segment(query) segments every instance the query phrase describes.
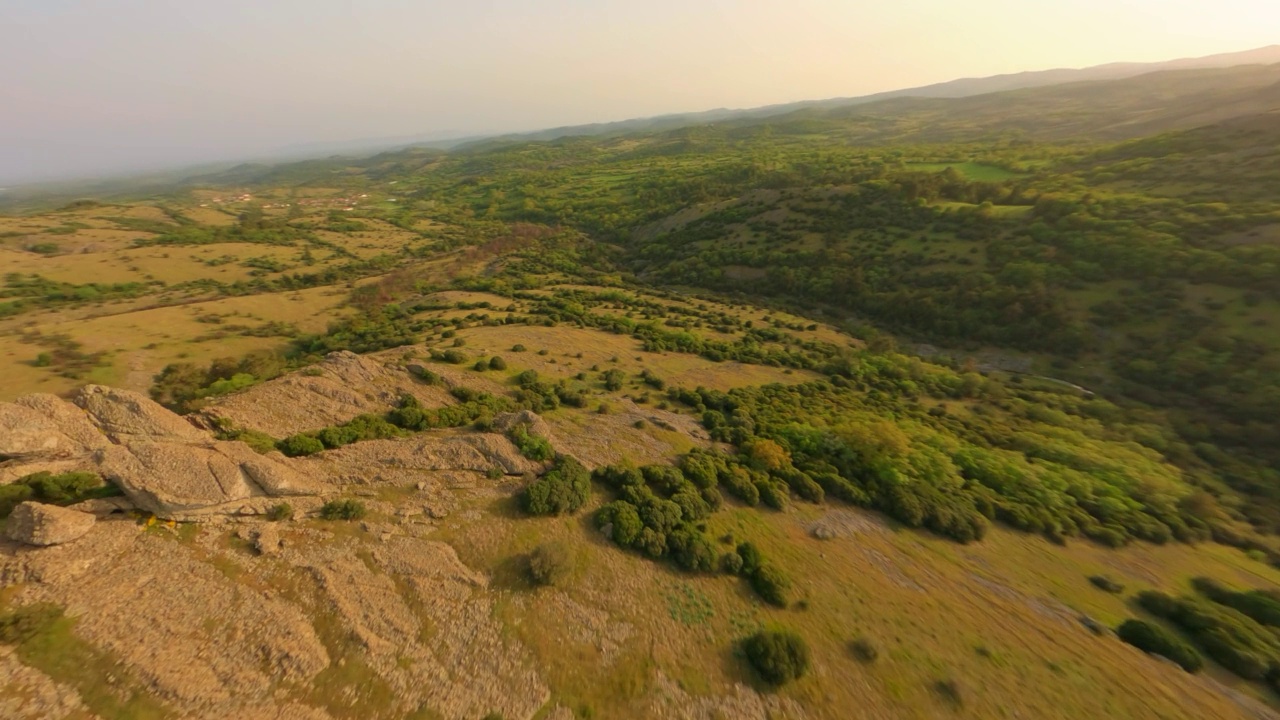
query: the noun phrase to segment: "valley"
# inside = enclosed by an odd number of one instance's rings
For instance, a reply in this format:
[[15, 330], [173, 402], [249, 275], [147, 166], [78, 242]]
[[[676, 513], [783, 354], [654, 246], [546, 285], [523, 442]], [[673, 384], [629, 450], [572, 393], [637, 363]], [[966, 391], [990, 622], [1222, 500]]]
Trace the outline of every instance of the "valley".
[[[958, 98], [903, 98], [682, 126], [545, 139], [493, 139], [445, 151], [425, 148], [200, 174], [141, 197], [132, 189], [0, 215], [0, 520], [0, 716], [20, 718], [725, 718], [1272, 718], [1280, 705], [1280, 425], [1280, 199], [1270, 192], [1280, 160], [1280, 65], [1175, 71]], [[761, 662], [753, 648], [771, 639], [794, 649], [787, 661]]]

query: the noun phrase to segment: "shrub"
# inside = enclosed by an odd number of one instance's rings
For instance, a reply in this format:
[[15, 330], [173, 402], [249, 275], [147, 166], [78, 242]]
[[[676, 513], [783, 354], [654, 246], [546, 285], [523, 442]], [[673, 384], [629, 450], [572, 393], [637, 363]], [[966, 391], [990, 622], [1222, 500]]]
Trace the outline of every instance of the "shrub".
[[790, 631], [761, 631], [745, 640], [743, 646], [746, 657], [760, 676], [769, 683], [776, 685], [782, 685], [801, 677], [807, 672], [809, 665], [809, 650], [803, 638]]
[[294, 508], [288, 503], [280, 503], [271, 507], [266, 514], [267, 520], [275, 522], [292, 519], [294, 515]]
[[0, 518], [7, 517], [18, 504], [30, 500], [37, 500], [48, 504], [67, 505], [95, 497], [102, 497], [120, 494], [115, 486], [107, 484], [97, 474], [86, 472], [69, 472], [56, 475], [48, 472], [39, 472], [19, 479], [8, 485], [0, 485]]
[[64, 616], [61, 608], [50, 603], [34, 603], [0, 614], [0, 643], [16, 645], [36, 637]]
[[737, 547], [737, 554], [742, 558], [742, 570], [744, 574], [749, 575], [753, 574], [762, 566], [764, 561], [762, 555], [756, 546], [750, 542], [744, 542]]
[[539, 462], [547, 461], [554, 457], [555, 452], [549, 441], [531, 433], [527, 425], [521, 424], [512, 428], [508, 435], [522, 455], [529, 459]]
[[1124, 585], [1106, 576], [1099, 575], [1089, 576], [1089, 581], [1096, 587], [1107, 592], [1115, 594], [1123, 593]]
[[758, 595], [767, 602], [778, 607], [787, 607], [787, 593], [790, 588], [790, 581], [777, 567], [771, 564], [765, 563], [758, 568], [750, 577], [751, 585]]
[[276, 450], [276, 439], [267, 434], [260, 431], [247, 429], [242, 429], [227, 433], [221, 434], [225, 439], [243, 442], [256, 452], [260, 454], [265, 454]]
[[419, 381], [425, 384], [434, 385], [440, 384], [442, 380], [439, 375], [421, 365], [408, 365], [408, 372]]
[[530, 578], [534, 584], [543, 586], [559, 584], [572, 568], [571, 555], [567, 547], [562, 542], [550, 542], [537, 546], [528, 558], [528, 567]]
[[716, 552], [713, 544], [701, 531], [685, 526], [670, 533], [667, 538], [668, 552], [680, 567], [688, 571], [697, 572], [710, 572], [715, 569], [716, 557]]
[[492, 370], [501, 371], [507, 369], [507, 364], [502, 357], [495, 356], [489, 360], [488, 366]]
[[1201, 577], [1194, 579], [1192, 583], [1196, 590], [1212, 601], [1234, 609], [1264, 625], [1280, 628], [1280, 601], [1262, 591], [1237, 592], [1211, 579]]
[[743, 563], [741, 555], [735, 552], [726, 552], [721, 557], [719, 563], [721, 572], [731, 575], [737, 575], [741, 573], [743, 569]]
[[526, 347], [521, 344], [515, 344], [511, 349], [512, 352], [526, 352]]
[[586, 503], [590, 495], [590, 473], [576, 460], [571, 457], [562, 455], [558, 457], [555, 466], [545, 474], [530, 484], [522, 491], [521, 502], [526, 512], [536, 515], [561, 515], [575, 512]]
[[318, 438], [303, 434], [298, 434], [283, 439], [277, 442], [276, 447], [284, 454], [289, 457], [299, 457], [314, 454], [324, 450], [325, 446]]
[[963, 707], [963, 697], [959, 683], [953, 679], [938, 679], [933, 685], [934, 691], [946, 702], [956, 707]]
[[615, 369], [611, 369], [602, 374], [602, 378], [606, 390], [613, 391], [621, 390], [626, 376], [622, 371]]
[[860, 661], [869, 664], [875, 662], [878, 657], [878, 651], [873, 642], [864, 636], [854, 640], [850, 645], [850, 650], [854, 657]]
[[489, 369], [489, 363], [484, 360], [484, 359], [477, 360], [472, 369], [477, 372], [484, 372]]
[[1136, 619], [1130, 619], [1121, 624], [1117, 629], [1117, 635], [1123, 641], [1148, 653], [1162, 656], [1174, 662], [1187, 671], [1194, 673], [1202, 668], [1203, 662], [1199, 654], [1189, 645], [1161, 627]]
[[597, 525], [602, 529], [611, 525], [610, 538], [617, 544], [623, 547], [630, 547], [635, 544], [644, 528], [644, 525], [635, 506], [628, 502], [620, 500], [605, 505], [597, 513]]
[[366, 507], [360, 501], [352, 499], [341, 499], [325, 502], [320, 511], [320, 517], [325, 520], [343, 520], [350, 521], [362, 519], [367, 513]]
[[401, 435], [400, 429], [395, 425], [380, 416], [369, 414], [365, 414], [356, 417], [340, 425], [326, 428], [318, 432], [316, 438], [327, 448], [332, 449], [356, 442], [375, 439], [382, 439], [396, 437]]

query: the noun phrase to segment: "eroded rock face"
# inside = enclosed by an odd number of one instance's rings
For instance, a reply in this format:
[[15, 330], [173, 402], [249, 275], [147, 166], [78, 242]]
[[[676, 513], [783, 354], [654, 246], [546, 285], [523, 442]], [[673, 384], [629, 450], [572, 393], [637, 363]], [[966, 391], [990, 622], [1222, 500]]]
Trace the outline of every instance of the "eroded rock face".
[[97, 454], [98, 467], [103, 476], [121, 488], [137, 507], [161, 517], [180, 519], [187, 515], [228, 510], [229, 504], [255, 497], [315, 494], [319, 487], [282, 462], [257, 454], [240, 442], [218, 442], [203, 446], [152, 442], [135, 442], [106, 448]]
[[131, 391], [94, 385], [90, 385], [83, 388], [74, 399], [74, 403], [90, 415], [96, 425], [113, 443], [126, 443], [137, 440], [152, 442], [163, 441], [175, 443], [204, 443], [209, 441], [209, 436], [178, 416], [142, 394]]
[[62, 544], [74, 541], [85, 535], [92, 528], [96, 521], [95, 516], [77, 511], [50, 505], [46, 505], [33, 502], [24, 502], [15, 507], [9, 518], [6, 530], [8, 535], [12, 539], [25, 544], [42, 547]]

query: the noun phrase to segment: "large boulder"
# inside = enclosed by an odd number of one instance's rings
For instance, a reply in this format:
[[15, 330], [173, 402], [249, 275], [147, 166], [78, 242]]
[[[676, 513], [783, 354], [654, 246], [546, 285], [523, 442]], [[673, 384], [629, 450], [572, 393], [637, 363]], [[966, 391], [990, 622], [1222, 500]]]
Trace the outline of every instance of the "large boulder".
[[220, 442], [202, 446], [173, 443], [136, 442], [102, 449], [97, 456], [99, 472], [122, 490], [136, 507], [161, 517], [179, 519], [210, 512], [227, 512], [227, 505], [256, 497], [316, 494], [319, 486], [281, 462], [258, 454], [240, 442]]
[[70, 542], [78, 539], [87, 533], [93, 526], [96, 520], [94, 515], [55, 506], [29, 502], [23, 502], [16, 506], [10, 515], [7, 526], [7, 534], [12, 539], [25, 544], [37, 546], [51, 546]]
[[113, 442], [121, 444], [138, 441], [163, 441], [173, 443], [208, 443], [211, 438], [188, 422], [140, 393], [131, 391], [89, 384], [74, 397], [74, 403], [87, 412], [97, 426]]
[[67, 457], [84, 451], [84, 447], [68, 436], [50, 419], [30, 408], [10, 403], [0, 403], [0, 461], [11, 459], [25, 460]]
[[107, 439], [82, 409], [54, 395], [45, 393], [34, 393], [17, 398], [13, 404], [30, 409], [49, 419], [63, 434], [86, 449], [93, 450], [109, 444]]

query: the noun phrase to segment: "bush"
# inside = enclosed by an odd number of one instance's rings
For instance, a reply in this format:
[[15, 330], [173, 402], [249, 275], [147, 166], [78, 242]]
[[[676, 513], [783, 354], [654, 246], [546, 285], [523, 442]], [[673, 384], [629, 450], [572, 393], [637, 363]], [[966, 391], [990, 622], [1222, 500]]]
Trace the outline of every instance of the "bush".
[[602, 529], [611, 525], [610, 536], [613, 542], [623, 547], [632, 547], [637, 541], [644, 528], [644, 525], [635, 506], [628, 502], [620, 500], [608, 504], [602, 507], [597, 514], [597, 525]]
[[294, 508], [288, 503], [279, 503], [268, 510], [266, 516], [269, 521], [275, 522], [287, 520], [291, 520], [294, 516]]
[[1117, 629], [1117, 635], [1123, 641], [1148, 653], [1162, 656], [1174, 662], [1187, 671], [1194, 673], [1202, 668], [1203, 662], [1199, 654], [1189, 645], [1164, 629], [1141, 620], [1131, 619], [1121, 624]]
[[521, 424], [512, 428], [508, 435], [522, 455], [531, 460], [539, 462], [550, 460], [555, 456], [555, 452], [549, 441], [530, 432], [527, 425]]
[[1124, 585], [1106, 576], [1096, 575], [1089, 577], [1089, 581], [1096, 587], [1110, 593], [1117, 594], [1122, 593], [1124, 589]]
[[380, 416], [369, 414], [364, 414], [356, 417], [340, 425], [326, 428], [318, 432], [316, 437], [326, 448], [333, 449], [364, 440], [383, 439], [401, 436], [400, 428]]
[[1193, 580], [1192, 584], [1196, 590], [1212, 601], [1234, 609], [1262, 624], [1273, 627], [1280, 627], [1280, 601], [1262, 591], [1237, 592], [1209, 578], [1200, 577]]
[[69, 472], [56, 475], [48, 472], [39, 472], [21, 478], [8, 485], [0, 485], [0, 518], [7, 517], [18, 504], [30, 500], [36, 500], [47, 504], [64, 505], [73, 504], [89, 498], [110, 496], [119, 494], [119, 490], [112, 485], [107, 484], [96, 474], [88, 472]]
[[716, 552], [713, 544], [701, 531], [685, 526], [670, 533], [667, 538], [668, 552], [681, 568], [693, 572], [710, 572], [715, 569], [716, 559]]
[[743, 570], [743, 563], [742, 556], [735, 552], [727, 552], [722, 555], [720, 559], [720, 566], [721, 572], [731, 575], [739, 575]]
[[801, 677], [807, 672], [809, 665], [809, 650], [803, 638], [790, 631], [761, 631], [745, 640], [743, 646], [746, 657], [757, 672], [766, 681], [775, 685], [782, 685]]
[[439, 385], [442, 381], [441, 377], [435, 373], [421, 365], [409, 365], [407, 371], [419, 381], [425, 384], [432, 385]]
[[521, 493], [521, 503], [526, 512], [535, 515], [558, 515], [576, 512], [586, 503], [590, 495], [590, 473], [576, 460], [570, 456], [558, 456], [555, 466], [545, 474], [527, 486]]
[[468, 356], [462, 351], [455, 349], [449, 349], [442, 352], [433, 351], [432, 354], [433, 359], [437, 359], [446, 363], [457, 365], [466, 362]]
[[933, 685], [934, 691], [944, 700], [948, 703], [956, 707], [963, 707], [963, 696], [958, 681], [951, 679], [939, 679]]
[[751, 585], [758, 595], [767, 602], [778, 607], [787, 607], [787, 593], [790, 588], [790, 581], [776, 566], [767, 563], [760, 566], [750, 577]]
[[352, 499], [340, 499], [326, 502], [320, 510], [320, 517], [325, 520], [343, 520], [350, 521], [362, 519], [367, 513], [366, 507], [360, 501]]
[[276, 445], [277, 449], [288, 457], [300, 457], [315, 454], [324, 450], [325, 446], [318, 438], [303, 434], [297, 434], [278, 441]]
[[61, 608], [50, 603], [35, 603], [22, 606], [0, 615], [0, 643], [15, 645], [20, 644], [35, 637], [46, 630], [64, 616]]
[[495, 356], [489, 360], [488, 366], [492, 370], [501, 371], [507, 369], [507, 364], [502, 357]]
[[878, 657], [878, 651], [874, 644], [868, 638], [862, 637], [853, 641], [850, 645], [850, 650], [854, 657], [860, 661], [869, 664], [875, 662]]
[[511, 349], [512, 352], [526, 352], [526, 347], [521, 344], [515, 344]]
[[572, 568], [572, 558], [567, 546], [560, 542], [550, 542], [537, 546], [528, 558], [528, 568], [531, 581], [535, 584], [545, 586], [558, 584], [566, 577]]

